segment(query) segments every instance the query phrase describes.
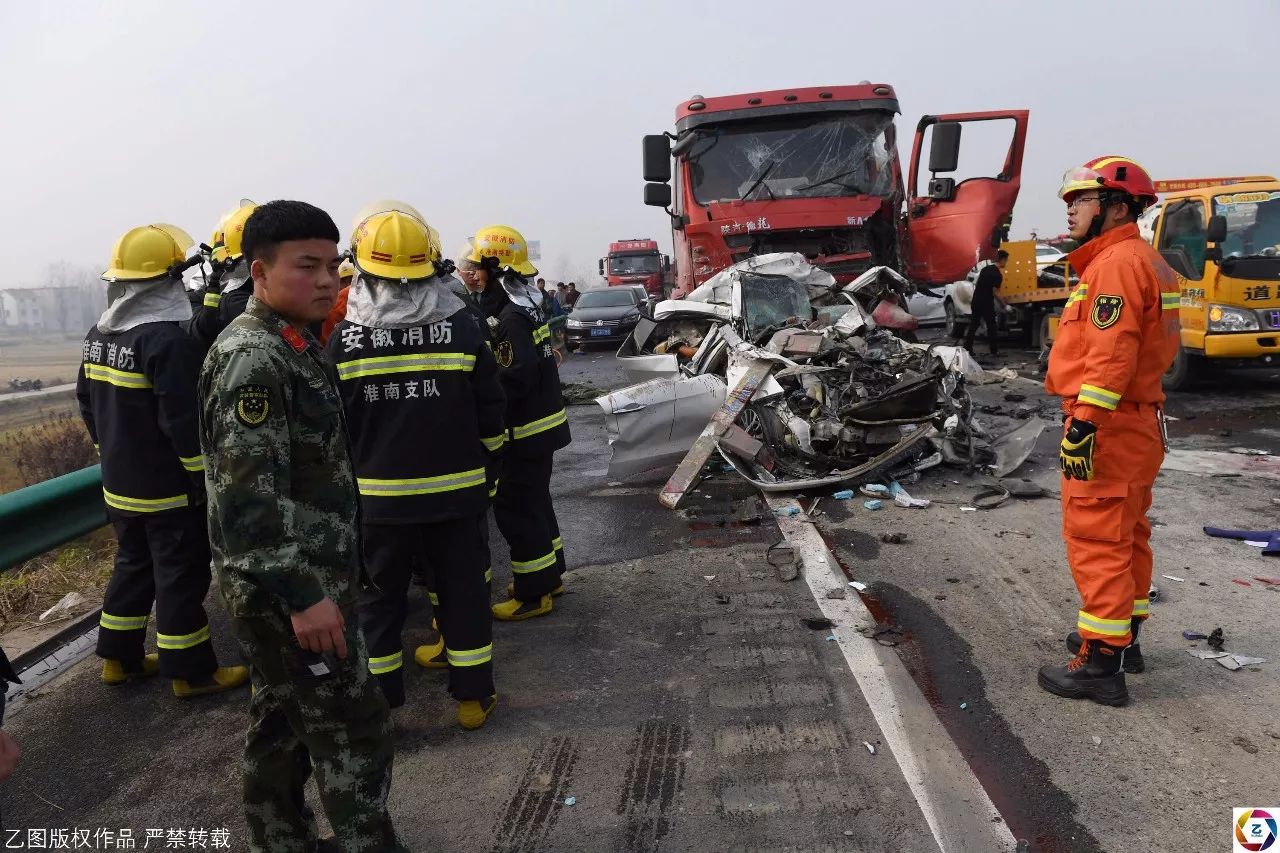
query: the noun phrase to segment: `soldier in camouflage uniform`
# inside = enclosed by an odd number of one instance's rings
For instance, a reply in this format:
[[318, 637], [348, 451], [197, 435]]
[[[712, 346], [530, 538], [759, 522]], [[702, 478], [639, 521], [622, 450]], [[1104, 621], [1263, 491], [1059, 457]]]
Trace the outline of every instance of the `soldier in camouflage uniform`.
[[[333, 304], [338, 284], [337, 228], [325, 212], [301, 202], [281, 201], [260, 206], [246, 222], [243, 247], [251, 265], [256, 295], [210, 349], [201, 377], [201, 442], [205, 453], [211, 543], [220, 591], [252, 671], [251, 723], [245, 745], [244, 796], [251, 851], [290, 853], [328, 849], [356, 853], [407, 850], [397, 841], [386, 807], [392, 765], [393, 739], [387, 704], [369, 672], [367, 651], [354, 610], [361, 579], [357, 496], [345, 427], [332, 373], [305, 324], [323, 318]], [[303, 799], [303, 786], [313, 770], [335, 838], [317, 847], [315, 822]]]

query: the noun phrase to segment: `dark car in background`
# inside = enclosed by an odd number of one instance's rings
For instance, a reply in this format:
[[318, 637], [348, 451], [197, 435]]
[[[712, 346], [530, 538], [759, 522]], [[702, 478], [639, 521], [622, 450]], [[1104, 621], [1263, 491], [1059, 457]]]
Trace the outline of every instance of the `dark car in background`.
[[610, 287], [583, 291], [569, 314], [566, 326], [567, 339], [571, 348], [585, 347], [597, 343], [618, 346], [634, 329], [642, 314], [643, 308], [642, 296], [632, 287]]

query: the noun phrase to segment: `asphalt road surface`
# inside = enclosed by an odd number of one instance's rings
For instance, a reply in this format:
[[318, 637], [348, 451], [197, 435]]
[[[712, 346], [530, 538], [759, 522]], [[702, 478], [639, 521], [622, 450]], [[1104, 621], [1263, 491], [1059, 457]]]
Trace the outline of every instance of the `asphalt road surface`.
[[[461, 732], [438, 673], [409, 669], [409, 704], [396, 713], [398, 749], [390, 808], [411, 849], [429, 851], [806, 851], [1011, 849], [1018, 838], [1032, 851], [1227, 850], [1233, 806], [1274, 806], [1280, 787], [1280, 586], [1256, 579], [1280, 576], [1280, 563], [1241, 543], [1207, 538], [1199, 527], [1275, 528], [1280, 480], [1234, 474], [1232, 448], [1280, 451], [1280, 378], [1243, 371], [1169, 401], [1174, 447], [1208, 468], [1208, 475], [1168, 469], [1160, 475], [1152, 514], [1160, 596], [1143, 638], [1148, 673], [1128, 678], [1132, 703], [1122, 710], [1057, 699], [1034, 684], [1038, 665], [1067, 658], [1061, 640], [1073, 625], [1077, 599], [1062, 556], [1057, 499], [1013, 500], [991, 511], [962, 512], [983, 481], [950, 468], [936, 468], [908, 490], [936, 502], [927, 509], [864, 510], [861, 501], [801, 500], [837, 565], [808, 564], [798, 581], [784, 581], [764, 554], [783, 534], [772, 518], [745, 525], [732, 512], [751, 492], [728, 477], [706, 481], [681, 513], [662, 510], [654, 497], [663, 477], [610, 482], [602, 418], [594, 405], [570, 409], [575, 444], [558, 455], [554, 487], [571, 570], [566, 594], [548, 618], [496, 627], [495, 653], [501, 705], [483, 730]], [[159, 681], [116, 690], [100, 685], [92, 658], [38, 690], [7, 724], [24, 749], [23, 766], [0, 791], [5, 828], [149, 828], [227, 828], [234, 849], [244, 849], [237, 771], [248, 693], [180, 704]], [[991, 425], [1011, 424], [1018, 404], [1054, 423], [1056, 408], [1026, 379], [976, 390]], [[1180, 631], [1224, 629], [1229, 650], [1268, 660], [1235, 672], [1189, 655]], [[570, 355], [561, 376], [603, 388], [625, 385], [609, 352]], [[1053, 428], [1019, 475], [1058, 491]], [[830, 601], [821, 591], [853, 578], [870, 585], [865, 596]], [[406, 643], [410, 648], [426, 634], [425, 604], [416, 592]], [[217, 646], [228, 661], [235, 657], [220, 609], [211, 602]], [[500, 537], [495, 537], [495, 594], [509, 578]], [[992, 366], [1026, 364], [1023, 375], [1034, 377], [1033, 354], [1014, 352]], [[891, 532], [907, 534], [902, 545], [880, 541]], [[834, 614], [831, 628], [804, 624]]]

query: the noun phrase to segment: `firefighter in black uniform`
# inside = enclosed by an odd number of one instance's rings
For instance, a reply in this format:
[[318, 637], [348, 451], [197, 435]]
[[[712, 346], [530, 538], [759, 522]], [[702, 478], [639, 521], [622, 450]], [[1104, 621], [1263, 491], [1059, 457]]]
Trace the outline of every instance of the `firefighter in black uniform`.
[[470, 251], [457, 261], [459, 271], [484, 313], [492, 331], [492, 346], [507, 400], [506, 420], [508, 440], [494, 504], [496, 523], [509, 544], [514, 580], [508, 588], [509, 599], [493, 606], [493, 617], [505, 621], [516, 621], [550, 613], [553, 597], [563, 592], [561, 577], [566, 567], [562, 543], [550, 493], [553, 453], [571, 441], [550, 331], [541, 312], [541, 295], [527, 278], [538, 273], [528, 259], [527, 242], [514, 228], [498, 225], [480, 229], [471, 242]]
[[335, 367], [350, 432], [361, 507], [365, 559], [371, 583], [360, 605], [361, 626], [369, 644], [369, 665], [393, 708], [404, 704], [402, 630], [405, 618], [408, 586], [415, 563], [424, 562], [441, 637], [439, 644], [418, 648], [414, 659], [426, 667], [448, 666], [450, 691], [459, 704], [456, 718], [465, 729], [479, 728], [497, 704], [492, 671], [492, 626], [483, 531], [488, 505], [486, 470], [504, 445], [503, 416], [505, 403], [495, 364], [480, 327], [438, 273], [439, 252], [425, 223], [407, 212], [393, 210], [372, 215], [357, 227], [352, 246], [358, 273], [349, 295], [346, 318], [336, 326], [326, 348]]
[[193, 317], [189, 324], [190, 333], [203, 350], [207, 351], [224, 327], [220, 314], [222, 279], [230, 265], [226, 262], [226, 251], [224, 243], [224, 234], [221, 223], [213, 234], [207, 255], [210, 271], [203, 287], [188, 294], [191, 300]]
[[191, 326], [194, 337], [207, 349], [226, 326], [243, 312], [253, 291], [253, 283], [241, 248], [244, 224], [258, 205], [247, 199], [242, 199], [240, 207], [224, 216], [214, 232], [210, 255], [212, 274], [205, 288], [201, 305], [195, 312]]
[[[192, 238], [171, 225], [150, 225], [132, 229], [117, 241], [104, 279], [108, 282], [108, 308], [85, 338], [77, 387], [79, 407], [91, 437], [101, 454], [104, 500], [118, 540], [118, 551], [102, 607], [96, 654], [103, 658], [102, 681], [114, 685], [158, 672], [171, 679], [174, 694], [181, 698], [222, 691], [246, 683], [246, 667], [218, 667], [203, 603], [211, 580], [209, 543], [204, 518], [204, 466], [199, 444], [196, 387], [200, 366], [200, 348], [178, 325], [192, 316], [179, 273]], [[144, 655], [144, 638], [154, 600], [159, 655]]]

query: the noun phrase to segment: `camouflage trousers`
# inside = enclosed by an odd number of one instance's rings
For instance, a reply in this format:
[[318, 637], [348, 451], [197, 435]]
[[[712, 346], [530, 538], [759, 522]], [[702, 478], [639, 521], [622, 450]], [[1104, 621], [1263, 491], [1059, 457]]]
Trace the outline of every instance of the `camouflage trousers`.
[[234, 617], [233, 628], [252, 670], [251, 724], [245, 741], [243, 794], [250, 839], [249, 850], [255, 853], [313, 853], [318, 839], [314, 816], [304, 800], [304, 785], [314, 770], [323, 808], [334, 831], [337, 848], [345, 853], [408, 852], [395, 835], [386, 806], [392, 772], [393, 732], [385, 699], [368, 671], [367, 649], [354, 612], [345, 612], [348, 658], [340, 661], [334, 654], [314, 655], [299, 647], [287, 616]]

